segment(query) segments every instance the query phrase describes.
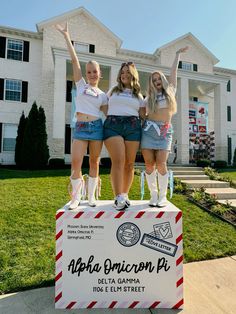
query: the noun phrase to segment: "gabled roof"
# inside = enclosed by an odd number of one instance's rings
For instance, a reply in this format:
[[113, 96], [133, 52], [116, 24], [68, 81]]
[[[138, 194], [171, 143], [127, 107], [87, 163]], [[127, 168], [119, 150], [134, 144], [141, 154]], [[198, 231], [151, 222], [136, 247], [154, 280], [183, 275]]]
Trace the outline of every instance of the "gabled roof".
[[213, 64], [215, 64], [219, 62], [219, 59], [208, 50], [194, 35], [190, 32], [182, 36], [164, 45], [157, 49], [156, 50], [154, 53], [154, 55], [159, 55], [162, 50], [184, 39], [188, 39], [191, 41], [201, 50], [212, 60]]
[[75, 9], [58, 16], [48, 19], [36, 24], [38, 32], [42, 32], [45, 26], [52, 25], [58, 23], [63, 20], [64, 21], [70, 18], [80, 14], [83, 14], [93, 21], [94, 23], [111, 37], [116, 43], [119, 49], [122, 43], [122, 40], [118, 37], [103, 24], [95, 17], [88, 11], [83, 7], [78, 7], [80, 8]]

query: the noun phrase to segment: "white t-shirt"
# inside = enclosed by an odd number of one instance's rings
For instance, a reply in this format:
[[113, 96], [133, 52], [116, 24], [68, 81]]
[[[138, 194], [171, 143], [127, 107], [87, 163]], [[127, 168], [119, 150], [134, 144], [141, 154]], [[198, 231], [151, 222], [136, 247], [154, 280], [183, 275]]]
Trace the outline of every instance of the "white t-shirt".
[[[161, 93], [157, 93], [156, 98], [156, 102], [158, 107], [156, 108], [161, 109], [166, 109], [168, 106], [166, 99], [166, 98], [165, 94]], [[171, 83], [169, 86], [169, 91], [175, 95], [176, 91], [176, 89]], [[146, 97], [144, 101], [145, 107], [148, 108], [148, 97]]]
[[108, 111], [107, 115], [128, 116], [139, 116], [139, 110], [141, 107], [145, 107], [145, 106], [143, 102], [143, 98], [141, 94], [139, 98], [135, 97], [132, 93], [132, 89], [124, 89], [121, 93], [114, 92], [110, 97], [111, 89], [108, 93]]
[[108, 101], [106, 94], [97, 87], [94, 87], [90, 85], [85, 82], [84, 78], [81, 78], [76, 84], [77, 95], [76, 100], [76, 112], [80, 112], [86, 114], [92, 115], [98, 117], [100, 117], [100, 108], [102, 105], [106, 105]]

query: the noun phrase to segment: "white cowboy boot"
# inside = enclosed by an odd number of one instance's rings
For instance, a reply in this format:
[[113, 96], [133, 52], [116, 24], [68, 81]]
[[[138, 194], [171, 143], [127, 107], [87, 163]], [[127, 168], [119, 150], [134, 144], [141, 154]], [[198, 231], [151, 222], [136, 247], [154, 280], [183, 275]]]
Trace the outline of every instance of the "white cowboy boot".
[[150, 174], [148, 174], [145, 172], [147, 182], [150, 193], [151, 198], [148, 205], [152, 207], [157, 206], [158, 196], [157, 183], [156, 174], [156, 170], [155, 170]]
[[74, 179], [70, 178], [71, 183], [72, 187], [72, 197], [71, 202], [68, 208], [72, 210], [75, 209], [79, 206], [81, 199], [81, 195], [83, 183], [83, 179], [79, 178], [78, 179]]
[[166, 197], [167, 193], [168, 183], [168, 171], [165, 175], [161, 175], [158, 171], [158, 177], [159, 193], [159, 197], [157, 205], [159, 207], [163, 207], [167, 206], [168, 202]]
[[95, 193], [98, 183], [98, 177], [90, 177], [89, 175], [88, 182], [88, 200], [89, 206], [94, 207], [96, 206], [96, 202]]

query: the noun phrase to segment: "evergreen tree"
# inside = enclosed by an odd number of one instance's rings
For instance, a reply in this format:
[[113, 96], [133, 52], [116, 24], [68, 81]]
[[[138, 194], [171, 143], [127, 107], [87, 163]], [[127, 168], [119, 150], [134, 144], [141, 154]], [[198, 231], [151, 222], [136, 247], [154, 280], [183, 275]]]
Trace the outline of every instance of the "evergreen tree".
[[[21, 147], [20, 151], [17, 146], [16, 160], [20, 160], [20, 164], [21, 168], [28, 169], [42, 169], [47, 165], [49, 157], [49, 151], [47, 143], [46, 123], [46, 119], [43, 107], [38, 108], [36, 102], [34, 102], [27, 118], [25, 119], [26, 123], [24, 129], [24, 133], [21, 139], [21, 144], [17, 145]], [[21, 119], [24, 121], [24, 118]]]
[[38, 155], [39, 165], [42, 169], [43, 168], [47, 165], [49, 158], [49, 149], [47, 143], [46, 123], [46, 118], [44, 110], [40, 105], [39, 110], [39, 126], [38, 145]]
[[15, 162], [17, 167], [20, 168], [22, 167], [22, 147], [24, 136], [26, 126], [28, 118], [25, 117], [24, 112], [22, 112], [19, 123], [17, 133], [15, 151]]

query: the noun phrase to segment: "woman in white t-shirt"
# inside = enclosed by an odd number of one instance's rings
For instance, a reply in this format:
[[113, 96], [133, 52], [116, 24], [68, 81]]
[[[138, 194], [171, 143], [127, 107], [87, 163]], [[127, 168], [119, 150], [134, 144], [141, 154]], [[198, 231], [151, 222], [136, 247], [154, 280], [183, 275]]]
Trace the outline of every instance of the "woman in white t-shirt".
[[114, 205], [117, 210], [122, 210], [126, 208], [130, 205], [128, 194], [133, 180], [134, 170], [133, 168], [137, 151], [138, 150], [141, 138], [141, 122], [139, 118], [140, 108], [144, 111], [143, 98], [140, 92], [139, 76], [136, 68], [133, 62], [122, 63], [117, 79], [118, 84], [108, 92], [108, 109], [107, 118], [104, 123], [104, 142], [112, 160], [111, 173], [111, 178], [113, 190], [115, 197], [115, 203]]
[[[189, 48], [187, 47], [179, 49], [176, 53], [176, 56], [172, 66], [169, 82], [161, 71], [155, 71], [150, 75], [147, 93], [147, 96], [144, 101], [146, 108], [146, 114], [147, 118], [143, 126], [141, 146], [143, 156], [145, 161], [146, 171], [146, 177], [151, 197], [149, 205], [162, 207], [167, 205], [167, 201], [166, 197], [168, 184], [167, 160], [171, 148], [173, 129], [171, 123], [172, 116], [176, 113], [177, 104], [176, 103], [175, 97], [177, 82], [177, 71], [180, 53], [184, 52]], [[156, 168], [157, 168], [159, 191], [159, 199], [158, 197], [158, 193], [156, 177]]]
[[80, 64], [74, 48], [72, 44], [68, 30], [68, 26], [67, 22], [64, 28], [60, 25], [56, 25], [57, 30], [61, 32], [65, 39], [72, 61], [73, 75], [76, 86], [77, 95], [76, 100], [76, 112], [77, 120], [73, 136], [72, 151], [71, 157], [72, 159], [72, 173], [70, 178], [72, 187], [72, 199], [70, 205], [70, 209], [75, 209], [80, 204], [83, 182], [81, 170], [84, 155], [86, 154], [88, 146], [89, 148], [89, 163], [90, 167], [89, 171], [88, 188], [88, 197], [89, 205], [93, 207], [96, 206], [95, 199], [95, 191], [98, 184], [99, 162], [99, 158], [102, 147], [103, 139], [103, 125], [100, 116], [100, 110], [104, 111], [105, 114], [107, 110], [107, 95], [99, 89], [98, 85], [101, 74], [99, 64], [95, 61], [89, 61], [86, 65], [86, 78], [88, 83], [87, 84], [82, 76]]

